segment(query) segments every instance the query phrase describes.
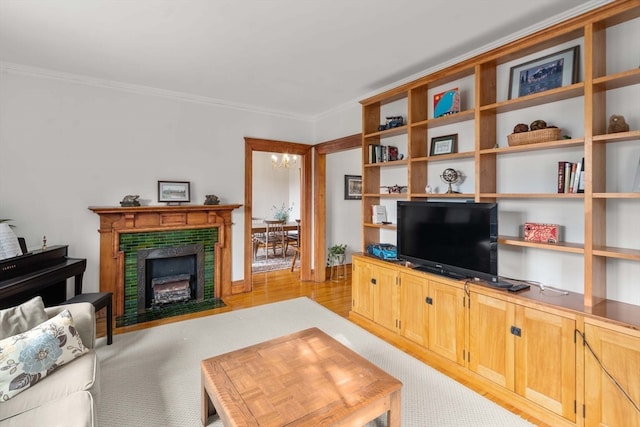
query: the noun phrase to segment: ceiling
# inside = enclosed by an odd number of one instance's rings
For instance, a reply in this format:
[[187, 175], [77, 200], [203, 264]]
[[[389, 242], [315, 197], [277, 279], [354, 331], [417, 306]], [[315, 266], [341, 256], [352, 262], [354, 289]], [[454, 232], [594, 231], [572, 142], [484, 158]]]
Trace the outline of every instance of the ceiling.
[[153, 89], [163, 93], [233, 106], [313, 119], [342, 105], [353, 102], [473, 52], [478, 53], [504, 41], [610, 1], [603, 0], [206, 0], [0, 0], [0, 60], [5, 67], [62, 76], [87, 78], [116, 86], [125, 85]]

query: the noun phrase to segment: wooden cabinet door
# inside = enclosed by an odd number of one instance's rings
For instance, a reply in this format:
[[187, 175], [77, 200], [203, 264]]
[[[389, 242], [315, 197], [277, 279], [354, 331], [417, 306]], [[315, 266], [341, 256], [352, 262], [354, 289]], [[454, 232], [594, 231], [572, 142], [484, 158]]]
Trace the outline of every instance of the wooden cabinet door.
[[576, 396], [576, 344], [574, 340], [575, 320], [555, 314], [522, 306], [516, 306], [516, 323], [520, 335], [515, 337], [516, 376], [515, 381], [517, 393], [553, 412], [571, 421], [575, 421], [576, 417], [574, 407]]
[[428, 311], [428, 321], [429, 328], [428, 335], [429, 349], [438, 354], [462, 365], [464, 364], [464, 358], [463, 354], [464, 346], [464, 336], [465, 332], [464, 323], [464, 303], [463, 299], [464, 293], [462, 289], [439, 282], [429, 280], [429, 295], [430, 301]]
[[400, 273], [400, 333], [404, 337], [416, 343], [425, 347], [428, 345], [428, 306], [426, 300], [428, 296], [428, 279], [410, 274]]
[[380, 325], [396, 332], [398, 327], [398, 272], [394, 269], [381, 267], [377, 265], [373, 267], [373, 280], [372, 282], [374, 299], [373, 306], [373, 320]]
[[[604, 367], [636, 404], [640, 406], [640, 332], [629, 330], [629, 334], [589, 324], [585, 324], [585, 336], [589, 345]], [[605, 372], [589, 349], [585, 345], [585, 427], [615, 426], [640, 427], [640, 414], [629, 400]]]
[[353, 260], [352, 267], [352, 310], [368, 319], [373, 319], [373, 288], [371, 282], [373, 278], [373, 268], [371, 264], [366, 262], [362, 262], [358, 260]]
[[514, 336], [510, 331], [511, 326], [515, 324], [515, 309], [514, 304], [482, 294], [471, 292], [470, 296], [471, 300], [469, 311], [469, 369], [498, 384], [514, 392], [515, 365], [514, 350]]

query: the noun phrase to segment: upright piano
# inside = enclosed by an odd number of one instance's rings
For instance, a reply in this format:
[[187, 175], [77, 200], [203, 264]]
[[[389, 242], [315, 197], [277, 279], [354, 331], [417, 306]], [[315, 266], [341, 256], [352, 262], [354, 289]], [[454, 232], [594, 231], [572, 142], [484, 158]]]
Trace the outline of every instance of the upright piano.
[[86, 259], [68, 258], [68, 246], [51, 246], [44, 249], [33, 250], [21, 256], [0, 260], [0, 309], [10, 307], [21, 303], [39, 294], [43, 299], [45, 306], [57, 305], [67, 299], [67, 293], [66, 280], [71, 277], [75, 277], [74, 290], [74, 295], [82, 293], [82, 280], [86, 265]]

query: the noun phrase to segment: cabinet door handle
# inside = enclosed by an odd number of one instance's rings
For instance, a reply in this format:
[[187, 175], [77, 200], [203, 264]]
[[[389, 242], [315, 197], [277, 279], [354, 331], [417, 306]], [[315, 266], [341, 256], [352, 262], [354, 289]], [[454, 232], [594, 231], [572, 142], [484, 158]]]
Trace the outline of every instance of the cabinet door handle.
[[376, 285], [376, 280], [377, 279], [373, 278], [372, 277], [371, 282], [373, 285]]
[[427, 304], [432, 305], [433, 303], [433, 301], [431, 297], [426, 297], [425, 301], [426, 301]]
[[512, 326], [511, 329], [511, 333], [516, 336], [521, 336], [521, 329], [515, 326]]

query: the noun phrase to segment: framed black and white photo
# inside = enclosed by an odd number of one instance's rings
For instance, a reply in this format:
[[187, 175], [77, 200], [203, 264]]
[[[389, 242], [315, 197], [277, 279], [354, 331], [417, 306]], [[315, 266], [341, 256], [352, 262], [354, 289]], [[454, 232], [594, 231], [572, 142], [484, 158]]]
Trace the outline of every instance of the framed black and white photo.
[[509, 99], [517, 98], [576, 83], [578, 79], [579, 45], [574, 47], [555, 53], [515, 66], [511, 67], [509, 86]]
[[431, 138], [430, 156], [435, 156], [439, 155], [455, 153], [457, 149], [457, 134], [450, 135]]
[[184, 181], [158, 181], [158, 202], [176, 203], [189, 202], [190, 200], [190, 182]]
[[344, 200], [360, 200], [362, 197], [362, 177], [358, 175], [345, 175], [344, 188]]

